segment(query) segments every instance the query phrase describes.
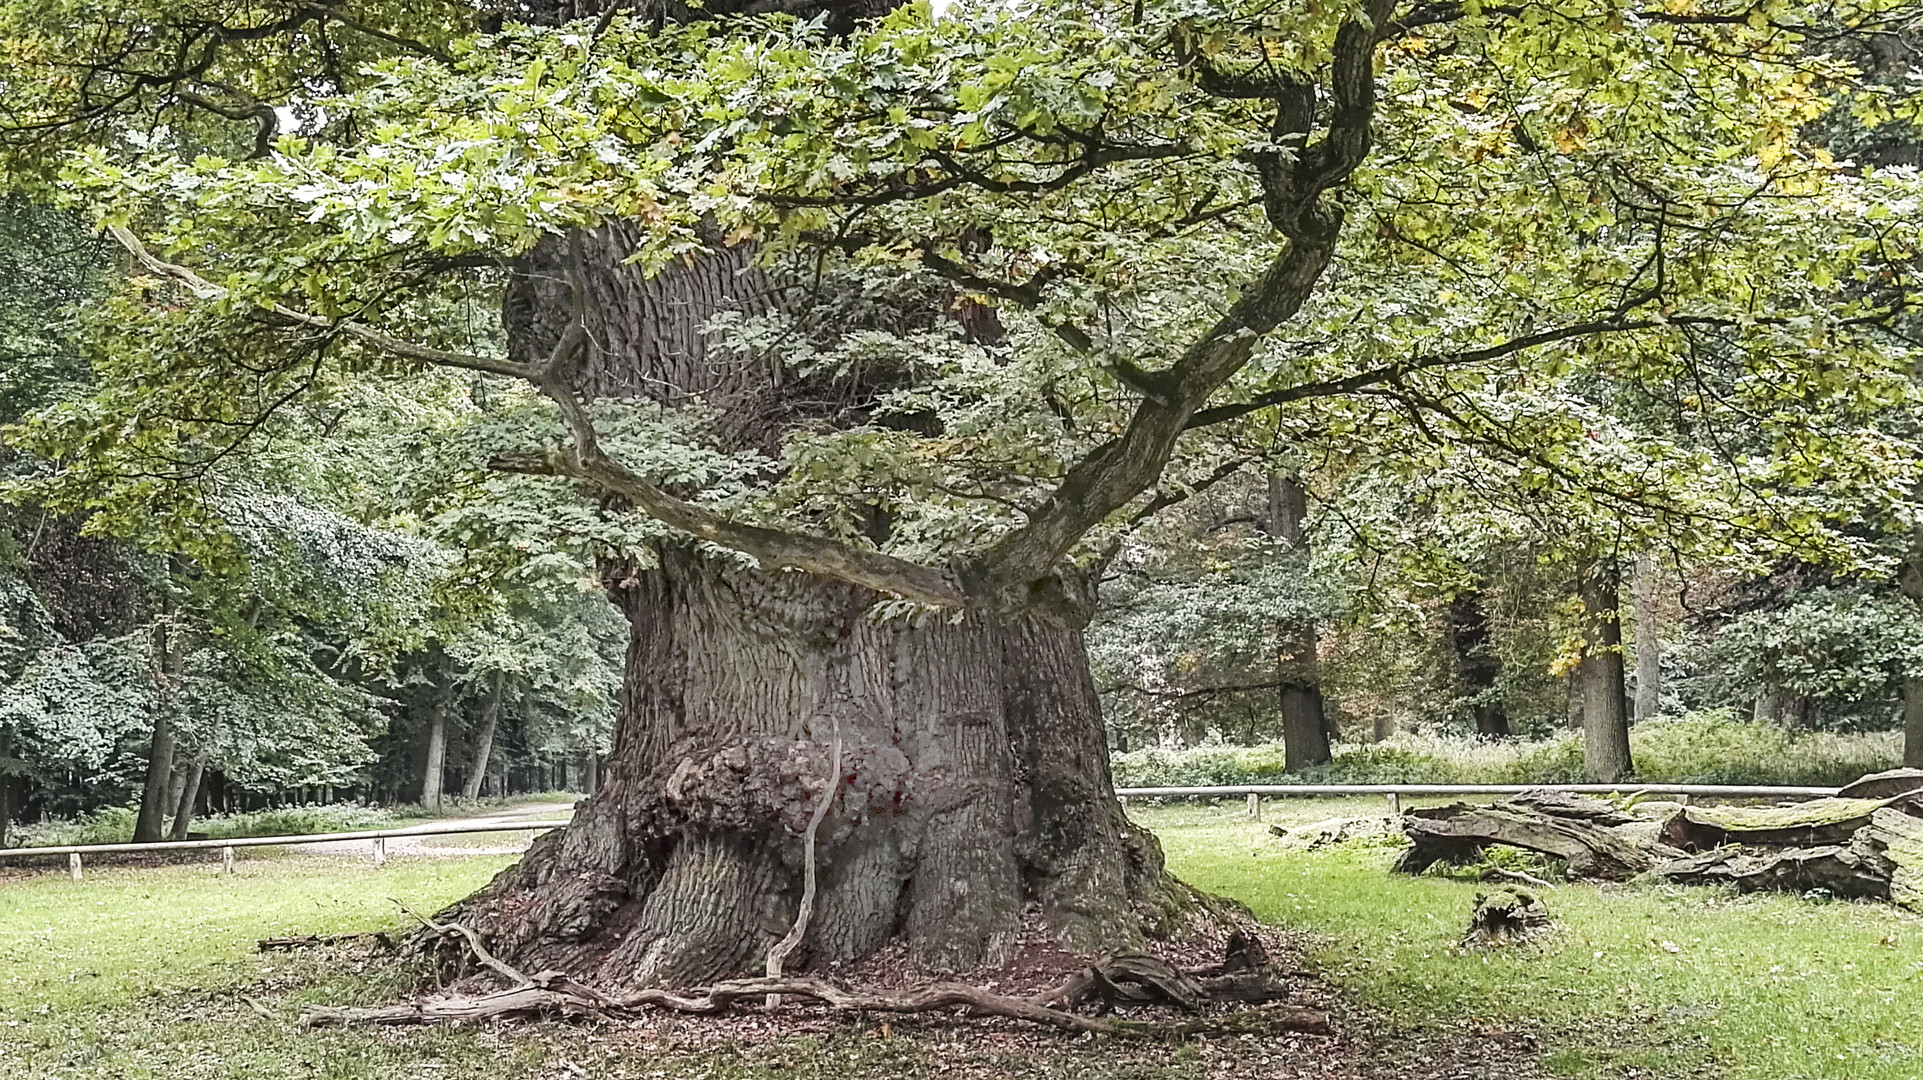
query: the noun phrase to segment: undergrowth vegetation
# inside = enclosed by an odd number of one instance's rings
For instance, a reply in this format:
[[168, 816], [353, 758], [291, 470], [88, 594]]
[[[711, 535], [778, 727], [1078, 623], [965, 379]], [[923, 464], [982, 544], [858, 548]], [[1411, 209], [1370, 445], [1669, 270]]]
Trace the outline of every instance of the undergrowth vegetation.
[[[566, 792], [545, 792], [477, 800], [448, 800], [440, 814], [428, 813], [418, 806], [379, 807], [347, 803], [291, 807], [208, 816], [194, 819], [192, 835], [212, 839], [306, 835], [395, 828], [443, 817], [467, 816], [524, 804], [576, 801], [584, 796]], [[76, 819], [17, 826], [9, 832], [9, 846], [53, 846], [127, 843], [132, 835], [136, 813], [131, 807], [104, 807]]]
[[[1584, 781], [1581, 736], [1575, 732], [1550, 740], [1485, 742], [1463, 737], [1399, 733], [1376, 743], [1336, 742], [1330, 765], [1288, 774], [1280, 742], [1251, 746], [1207, 745], [1178, 751], [1147, 749], [1113, 755], [1116, 786], [1135, 787], [1302, 783], [1576, 783]], [[1894, 767], [1901, 761], [1901, 733], [1793, 732], [1781, 726], [1737, 720], [1725, 712], [1713, 711], [1645, 722], [1630, 729], [1637, 778], [1660, 783], [1839, 786], [1866, 774]]]

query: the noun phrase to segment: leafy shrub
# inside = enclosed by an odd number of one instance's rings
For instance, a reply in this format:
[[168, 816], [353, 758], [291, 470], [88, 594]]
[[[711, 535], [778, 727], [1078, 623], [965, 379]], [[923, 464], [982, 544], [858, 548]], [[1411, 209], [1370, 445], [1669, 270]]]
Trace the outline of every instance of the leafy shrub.
[[[306, 835], [390, 828], [403, 823], [403, 817], [390, 809], [349, 805], [323, 806], [266, 810], [194, 819], [191, 831], [215, 839], [288, 835]], [[15, 846], [57, 846], [130, 842], [138, 813], [127, 807], [106, 807], [71, 821], [19, 826], [7, 842]]]
[[[1581, 735], [1572, 733], [1550, 740], [1490, 743], [1464, 738], [1400, 734], [1376, 743], [1337, 744], [1331, 764], [1285, 775], [1283, 747], [1276, 742], [1249, 747], [1205, 746], [1183, 751], [1152, 749], [1115, 755], [1113, 764], [1117, 787], [1172, 787], [1288, 783], [1560, 784], [1583, 781]], [[1632, 753], [1640, 780], [1658, 783], [1839, 786], [1867, 773], [1890, 768], [1900, 761], [1899, 733], [1792, 732], [1774, 725], [1739, 720], [1722, 710], [1649, 721], [1631, 729]]]

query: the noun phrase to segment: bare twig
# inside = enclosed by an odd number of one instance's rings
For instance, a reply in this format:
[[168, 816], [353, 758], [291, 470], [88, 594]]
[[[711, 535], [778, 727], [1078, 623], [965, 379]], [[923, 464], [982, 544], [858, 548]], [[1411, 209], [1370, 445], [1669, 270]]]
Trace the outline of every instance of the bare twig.
[[517, 988], [535, 985], [533, 979], [492, 955], [476, 930], [459, 923], [440, 923], [413, 910], [397, 899], [388, 898], [404, 912], [418, 920], [429, 929], [441, 935], [458, 934], [464, 939], [477, 960], [515, 984]]
[[[835, 716], [830, 773], [804, 834], [804, 888], [793, 925], [787, 935], [768, 951], [766, 973], [769, 978], [779, 978], [786, 959], [801, 942], [812, 916], [817, 892], [816, 842], [818, 832], [833, 802], [841, 780], [842, 742], [839, 719]], [[771, 993], [765, 1001], [770, 1008], [780, 1005], [779, 995]]]

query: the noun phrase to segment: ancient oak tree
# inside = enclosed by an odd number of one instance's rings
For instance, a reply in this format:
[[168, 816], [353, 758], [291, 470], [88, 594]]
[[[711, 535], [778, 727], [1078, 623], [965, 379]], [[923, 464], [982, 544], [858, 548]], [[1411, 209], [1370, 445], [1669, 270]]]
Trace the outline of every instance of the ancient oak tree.
[[[898, 942], [923, 969], [952, 971], [1008, 959], [1029, 919], [1074, 951], [1138, 948], [1199, 910], [1113, 799], [1100, 714], [1081, 641], [1098, 571], [1128, 528], [1231, 461], [1299, 440], [1393, 440], [1359, 402], [1448, 402], [1464, 388], [1656, 363], [1692, 334], [1726, 353], [1804, 364], [1812, 334], [1883, 382], [1901, 378], [1875, 337], [1894, 301], [1884, 286], [1833, 287], [1908, 243], [1853, 216], [1887, 182], [1834, 168], [1796, 135], [1848, 58], [1809, 50], [1796, 6], [1573, 4], [1515, 9], [1383, 0], [1300, 6], [1144, 2], [1049, 5], [706, 4], [528, 1], [485, 13], [443, 3], [160, 5], [14, 2], [0, 28], [30, 85], [8, 86], [6, 162], [17, 183], [85, 205], [130, 255], [125, 295], [97, 327], [105, 384], [99, 407], [41, 418], [25, 437], [111, 499], [139, 489], [98, 426], [105, 414], [140, 446], [211, 455], [266, 423], [279, 401], [436, 365], [473, 371], [501, 419], [476, 459], [519, 485], [472, 484], [505, 507], [494, 519], [523, 546], [576, 545], [631, 626], [622, 720], [599, 794], [464, 908], [504, 959], [610, 984], [689, 984], [754, 970], [794, 923], [811, 810], [833, 792], [818, 839], [819, 897], [793, 968], [857, 959]], [[1792, 225], [1828, 283], [1812, 284], [1779, 243]], [[74, 31], [82, 7], [113, 25]]]

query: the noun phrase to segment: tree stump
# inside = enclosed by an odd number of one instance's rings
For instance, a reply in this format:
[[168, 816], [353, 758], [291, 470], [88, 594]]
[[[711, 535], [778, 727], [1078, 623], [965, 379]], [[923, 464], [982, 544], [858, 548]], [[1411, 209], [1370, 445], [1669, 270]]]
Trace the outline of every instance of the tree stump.
[[1506, 887], [1489, 894], [1478, 894], [1473, 914], [1463, 940], [1464, 944], [1475, 946], [1500, 946], [1519, 943], [1550, 930], [1552, 926], [1548, 911], [1534, 891], [1518, 887]]

